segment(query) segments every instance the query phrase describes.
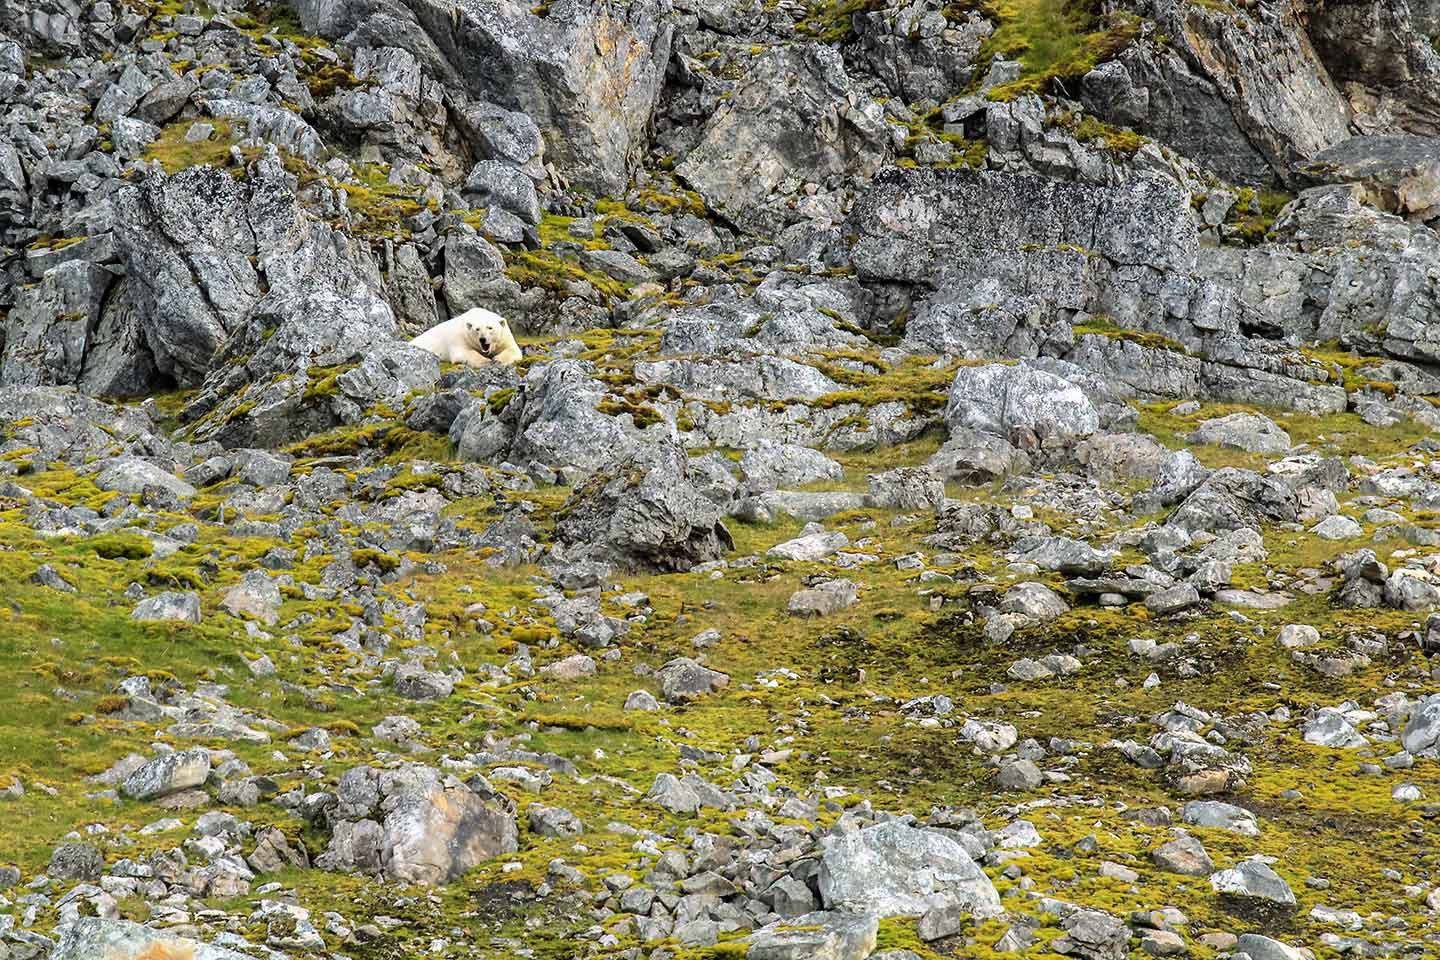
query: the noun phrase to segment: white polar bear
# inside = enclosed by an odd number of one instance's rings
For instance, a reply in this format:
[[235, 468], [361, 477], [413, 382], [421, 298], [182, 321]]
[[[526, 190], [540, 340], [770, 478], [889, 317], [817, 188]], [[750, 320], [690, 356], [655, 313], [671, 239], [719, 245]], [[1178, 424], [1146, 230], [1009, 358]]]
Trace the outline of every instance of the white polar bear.
[[433, 327], [411, 340], [411, 344], [429, 352], [445, 362], [460, 363], [478, 367], [492, 362], [510, 365], [517, 363], [523, 356], [505, 318], [483, 308], [474, 308]]

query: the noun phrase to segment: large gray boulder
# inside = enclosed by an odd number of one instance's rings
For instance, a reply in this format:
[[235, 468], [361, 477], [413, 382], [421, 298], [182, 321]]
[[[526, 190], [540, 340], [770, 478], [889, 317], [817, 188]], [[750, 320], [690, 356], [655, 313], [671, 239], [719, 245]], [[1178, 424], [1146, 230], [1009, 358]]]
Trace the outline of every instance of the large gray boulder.
[[1357, 136], [1352, 137], [1316, 154], [1311, 160], [1299, 166], [1300, 172], [1321, 182], [1357, 184], [1362, 190], [1365, 202], [1380, 209], [1415, 220], [1428, 221], [1440, 214], [1440, 137], [1401, 134]]
[[94, 960], [102, 957], [108, 960], [155, 960], [159, 958], [186, 958], [190, 960], [253, 960], [250, 954], [193, 940], [124, 920], [81, 916], [64, 929], [49, 960]]
[[1099, 417], [1092, 403], [1078, 387], [1056, 375], [1021, 364], [993, 363], [960, 367], [952, 384], [945, 412], [945, 422], [952, 430], [965, 429], [982, 431], [1008, 437], [1017, 427], [1032, 430], [1039, 437], [1071, 438], [1086, 436], [1099, 430]]
[[161, 487], [181, 499], [189, 499], [198, 492], [192, 485], [151, 461], [131, 456], [124, 456], [102, 463], [94, 482], [99, 489], [133, 495], [140, 494], [148, 487]]
[[826, 45], [770, 45], [747, 63], [734, 95], [721, 101], [708, 121], [700, 142], [676, 168], [676, 175], [702, 195], [708, 208], [747, 231], [768, 236], [798, 217], [789, 197], [775, 197], [776, 190], [788, 177], [823, 186], [837, 179], [871, 177], [890, 156], [888, 131], [880, 105], [866, 97], [851, 82], [839, 51]]
[[128, 776], [121, 785], [121, 791], [127, 796], [137, 800], [148, 800], [157, 799], [204, 784], [210, 773], [211, 763], [209, 751], [202, 748], [160, 755], [147, 762]]
[[[109, 271], [87, 260], [70, 260], [47, 271], [37, 284], [19, 287], [15, 292], [15, 304], [0, 323], [0, 384], [75, 384], [86, 378], [87, 351], [100, 320], [105, 298], [115, 277]], [[88, 376], [109, 382], [115, 378], [92, 369]]]
[[1203, 531], [1222, 533], [1247, 527], [1256, 528], [1267, 522], [1296, 522], [1300, 509], [1295, 493], [1286, 485], [1270, 477], [1238, 468], [1222, 468], [1211, 473], [1193, 489], [1166, 521], [1168, 525], [1180, 527], [1190, 532]]
[[937, 905], [955, 904], [980, 918], [1002, 913], [997, 890], [958, 841], [938, 831], [921, 828], [896, 820], [824, 838], [819, 875], [819, 890], [825, 907], [881, 916], [918, 915]]
[[321, 869], [381, 872], [388, 879], [404, 883], [445, 884], [486, 860], [517, 850], [518, 830], [513, 810], [500, 796], [477, 790], [428, 766], [406, 765], [390, 771], [362, 767], [346, 772], [337, 788], [331, 843], [315, 862]]
[[672, 440], [643, 446], [633, 455], [597, 474], [569, 498], [556, 528], [556, 540], [573, 556], [607, 560], [631, 570], [685, 571], [698, 564], [719, 559], [735, 546], [718, 506], [700, 492], [693, 481], [686, 451]]
[[460, 457], [469, 460], [507, 462], [519, 465], [538, 464], [584, 478], [637, 447], [640, 433], [629, 415], [612, 416], [597, 409], [607, 395], [606, 387], [591, 376], [583, 363], [572, 359], [535, 364], [517, 384], [512, 373], [494, 373], [516, 384], [512, 398], [498, 412], [481, 403], [463, 408], [450, 426], [449, 435]]
[[[424, 73], [446, 85], [447, 96], [485, 102], [529, 116], [546, 138], [545, 157], [572, 183], [602, 195], [622, 193], [644, 148], [669, 59], [672, 29], [658, 0], [564, 0], [546, 5], [543, 12], [526, 0], [468, 0], [458, 5], [448, 0], [300, 0], [295, 5], [306, 30], [357, 47], [398, 47], [415, 55]], [[483, 124], [460, 124], [473, 135], [475, 154], [493, 157], [496, 145]]]
[[1243, 860], [1234, 867], [1216, 872], [1209, 879], [1215, 892], [1224, 896], [1253, 900], [1263, 900], [1283, 906], [1292, 907], [1296, 905], [1296, 899], [1288, 883], [1267, 864], [1258, 860]]

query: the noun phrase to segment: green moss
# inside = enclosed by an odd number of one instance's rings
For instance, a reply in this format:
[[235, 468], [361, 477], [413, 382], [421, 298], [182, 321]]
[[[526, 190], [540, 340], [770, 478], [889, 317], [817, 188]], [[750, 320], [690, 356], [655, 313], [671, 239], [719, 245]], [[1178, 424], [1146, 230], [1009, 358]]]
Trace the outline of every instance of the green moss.
[[[188, 168], [201, 165], [224, 167], [230, 162], [232, 144], [243, 135], [243, 123], [220, 118], [212, 118], [201, 121], [181, 119], [162, 127], [160, 136], [146, 148], [143, 159], [158, 162], [167, 173], [173, 174]], [[210, 139], [195, 142], [186, 141], [186, 135], [194, 122], [207, 122], [215, 128]]]
[[89, 539], [86, 544], [98, 557], [111, 560], [121, 559], [138, 560], [150, 557], [152, 553], [152, 547], [149, 541], [142, 536], [131, 534], [112, 534]]
[[1087, 335], [1101, 335], [1113, 340], [1122, 340], [1135, 343], [1151, 349], [1161, 349], [1179, 353], [1188, 353], [1185, 347], [1174, 339], [1159, 333], [1134, 330], [1122, 327], [1105, 315], [1096, 315], [1088, 322], [1074, 327], [1073, 332], [1077, 337]]
[[1127, 12], [1100, 13], [1100, 4], [1091, 0], [986, 0], [980, 8], [998, 26], [982, 47], [979, 63], [997, 55], [1021, 61], [1022, 77], [990, 90], [989, 98], [1005, 102], [1023, 94], [1045, 92], [1052, 80], [1066, 81], [1068, 90], [1078, 89], [1073, 83], [1102, 61], [1113, 58], [1138, 36], [1139, 18]]

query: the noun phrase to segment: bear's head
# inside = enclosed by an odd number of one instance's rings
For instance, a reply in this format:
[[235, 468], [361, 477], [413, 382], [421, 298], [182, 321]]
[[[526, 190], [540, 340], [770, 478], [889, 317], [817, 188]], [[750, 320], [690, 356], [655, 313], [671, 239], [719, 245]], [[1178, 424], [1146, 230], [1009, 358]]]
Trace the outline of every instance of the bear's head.
[[508, 327], [508, 321], [504, 318], [487, 311], [473, 310], [465, 318], [466, 336], [471, 346], [485, 356], [492, 357], [502, 352], [513, 339]]

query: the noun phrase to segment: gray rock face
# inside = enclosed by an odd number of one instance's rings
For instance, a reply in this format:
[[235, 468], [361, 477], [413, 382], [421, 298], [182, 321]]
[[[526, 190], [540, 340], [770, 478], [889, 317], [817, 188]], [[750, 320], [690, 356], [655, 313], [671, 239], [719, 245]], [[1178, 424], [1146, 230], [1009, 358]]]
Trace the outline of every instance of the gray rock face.
[[825, 479], [838, 479], [844, 474], [841, 465], [818, 451], [805, 447], [763, 439], [757, 446], [746, 451], [739, 461], [739, 467], [744, 483], [751, 491], [760, 492], [793, 487]]
[[1363, 191], [1363, 202], [1391, 213], [1421, 221], [1430, 220], [1440, 213], [1440, 139], [1432, 136], [1398, 135], [1354, 136], [1316, 154], [1311, 160], [1299, 166], [1300, 172], [1322, 182], [1358, 184]]
[[[1125, 326], [1191, 336], [1191, 313], [1201, 305], [1203, 285], [1193, 278], [1198, 240], [1185, 195], [1163, 182], [1144, 180], [1105, 187], [990, 172], [898, 170], [881, 173], [853, 208], [845, 226], [859, 237], [851, 255], [861, 281], [905, 283], [929, 290], [962, 289], [990, 279], [1001, 297], [1033, 297], [1041, 310], [1061, 308], [1111, 316]], [[1234, 309], [1220, 302], [1204, 309]]]
[[735, 546], [715, 504], [700, 493], [691, 481], [687, 453], [676, 443], [666, 442], [648, 446], [593, 478], [573, 495], [557, 528], [557, 539], [570, 550], [632, 569], [686, 571], [696, 564], [718, 559]]
[[605, 397], [605, 387], [589, 375], [581, 364], [570, 359], [532, 366], [503, 411], [493, 415], [484, 404], [476, 404], [461, 410], [450, 427], [449, 435], [462, 458], [522, 464], [537, 463], [556, 469], [568, 469], [586, 477], [637, 447], [639, 432], [628, 419], [606, 415], [595, 408]]
[[710, 669], [689, 658], [681, 657], [667, 662], [656, 674], [663, 698], [672, 703], [682, 703], [723, 690], [730, 683], [730, 677], [724, 673]]
[[873, 955], [878, 931], [878, 918], [872, 915], [856, 914], [839, 911], [817, 911], [782, 920], [763, 927], [752, 934], [745, 956], [747, 960], [863, 960]]
[[253, 960], [248, 954], [199, 942], [146, 927], [129, 921], [94, 917], [80, 917], [63, 931], [50, 960], [91, 960], [100, 956], [114, 960], [140, 960], [159, 957], [184, 957], [196, 960]]
[[1254, 453], [1283, 453], [1291, 447], [1290, 435], [1271, 419], [1262, 415], [1240, 412], [1218, 418], [1202, 421], [1188, 439], [1191, 443], [1217, 445]]
[[929, 908], [949, 901], [980, 918], [1001, 913], [998, 894], [990, 881], [958, 842], [939, 832], [892, 821], [825, 838], [819, 874], [819, 888], [825, 908], [873, 914], [881, 917], [923, 913]]
[[137, 800], [153, 800], [204, 784], [210, 773], [211, 763], [209, 751], [202, 749], [193, 749], [186, 751], [166, 754], [153, 758], [126, 778], [120, 788], [125, 795]]
[[199, 596], [194, 593], [165, 592], [139, 602], [132, 611], [131, 618], [138, 621], [200, 623], [202, 618]]
[[315, 863], [323, 869], [382, 872], [386, 878], [405, 883], [445, 884], [484, 861], [517, 850], [518, 832], [513, 812], [498, 799], [484, 796], [454, 778], [429, 767], [409, 765], [390, 770], [355, 768], [345, 774], [336, 792], [340, 802], [331, 843]]
[[1171, 145], [1233, 182], [1250, 183], [1270, 164], [1251, 142], [1221, 92], [1201, 68], [1193, 69], [1185, 56], [1171, 46], [1142, 42], [1131, 45], [1115, 59], [1100, 64], [1084, 77], [1080, 96], [1087, 109], [1107, 122], [1130, 127]]
[[1079, 388], [1055, 375], [1026, 366], [997, 363], [960, 368], [952, 385], [945, 413], [946, 424], [952, 429], [972, 429], [1007, 437], [1017, 428], [1029, 429], [1040, 437], [1068, 438], [1092, 434], [1099, 429], [1099, 418], [1091, 402]]
[[[394, 338], [396, 319], [384, 299], [363, 283], [347, 286], [329, 278], [309, 276], [281, 289], [272, 288], [216, 357], [216, 369], [193, 402], [182, 411], [196, 439], [217, 441], [231, 447], [275, 447], [360, 418], [369, 405], [385, 400], [398, 405], [410, 393], [432, 386], [440, 375], [436, 357]], [[339, 374], [320, 371], [354, 364]], [[317, 374], [315, 387], [310, 384], [312, 368]]]
[[889, 156], [889, 141], [879, 104], [864, 98], [853, 88], [839, 52], [825, 45], [770, 47], [751, 60], [735, 96], [722, 102], [705, 127], [700, 143], [676, 168], [677, 175], [703, 196], [708, 208], [748, 231], [763, 234], [775, 232], [793, 218], [785, 201], [776, 202], [775, 191], [788, 176], [823, 185], [835, 178], [872, 176]]
[[104, 384], [122, 380], [118, 373], [97, 368], [98, 355], [90, 357], [91, 369], [86, 371], [87, 353], [95, 337], [106, 295], [115, 277], [98, 265], [77, 258], [48, 270], [36, 285], [19, 287], [15, 295], [15, 304], [3, 324], [3, 348], [0, 352], [0, 383], [31, 384], [75, 384], [89, 378]]
[[[643, 148], [670, 54], [671, 31], [656, 0], [552, 4], [541, 17], [523, 2], [468, 2], [458, 7], [436, 0], [353, 0], [347, 3], [301, 0], [296, 6], [305, 29], [360, 47], [399, 47], [412, 53], [429, 75], [468, 97], [527, 115], [546, 137], [545, 155], [567, 179], [600, 195], [620, 195]], [[494, 153], [495, 139], [479, 124], [471, 126], [481, 156]]]
[[1320, 58], [1335, 81], [1348, 90], [1359, 129], [1380, 132], [1403, 130], [1434, 136], [1440, 133], [1440, 97], [1435, 84], [1440, 75], [1440, 57], [1428, 41], [1437, 31], [1433, 4], [1425, 0], [1383, 4], [1349, 2], [1330, 5], [1310, 23], [1310, 35]]
[[1229, 869], [1218, 871], [1210, 876], [1211, 884], [1216, 893], [1242, 898], [1264, 900], [1284, 906], [1295, 906], [1296, 899], [1288, 884], [1269, 866], [1259, 861], [1246, 860]]
[[1193, 532], [1202, 530], [1217, 533], [1249, 527], [1258, 527], [1264, 522], [1295, 522], [1298, 516], [1298, 506], [1294, 492], [1279, 482], [1254, 472], [1235, 468], [1223, 468], [1210, 474], [1185, 499], [1167, 520], [1167, 524]]
[[[1225, 11], [1198, 9], [1171, 0], [1151, 0], [1137, 5], [1139, 12], [1155, 18], [1161, 31], [1183, 40], [1174, 46], [1193, 71], [1206, 77], [1228, 104], [1237, 124], [1279, 177], [1288, 178], [1294, 159], [1311, 157], [1346, 137], [1348, 106], [1324, 69], [1298, 11], [1276, 11], [1276, 16], [1245, 16], [1246, 26], [1239, 30]], [[1233, 167], [1225, 171], [1240, 182], [1257, 183], [1258, 170]]]

